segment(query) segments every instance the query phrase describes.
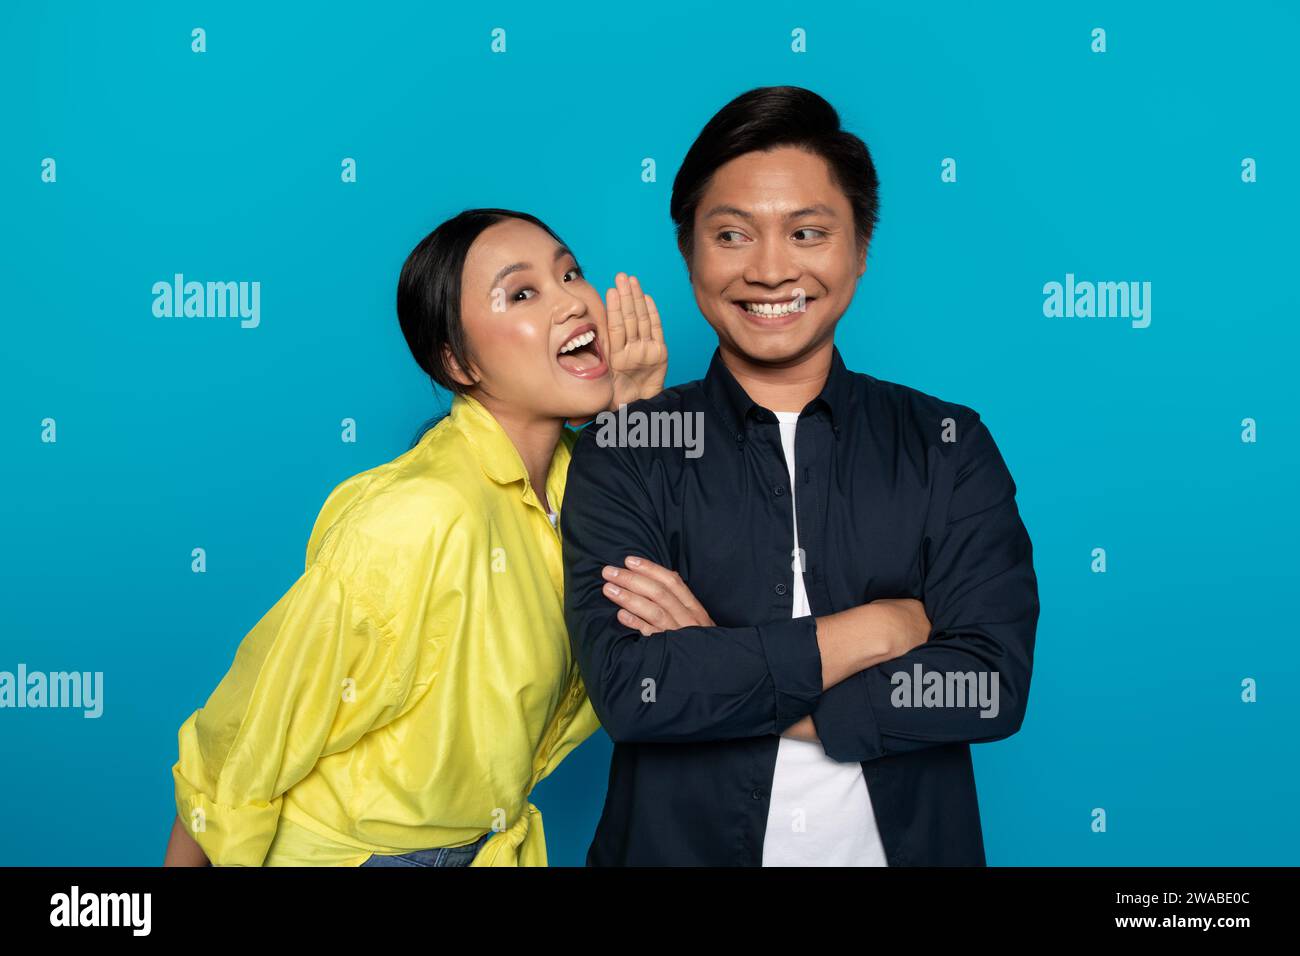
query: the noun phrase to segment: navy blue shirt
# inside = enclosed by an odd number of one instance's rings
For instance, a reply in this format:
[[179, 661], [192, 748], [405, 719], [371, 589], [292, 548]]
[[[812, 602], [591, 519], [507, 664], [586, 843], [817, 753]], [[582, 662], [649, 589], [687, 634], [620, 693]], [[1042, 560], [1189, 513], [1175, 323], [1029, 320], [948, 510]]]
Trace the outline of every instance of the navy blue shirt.
[[[794, 556], [789, 476], [775, 415], [753, 402], [715, 353], [706, 377], [628, 406], [627, 413], [702, 413], [703, 445], [697, 458], [681, 447], [630, 447], [611, 446], [596, 422], [583, 430], [573, 453], [561, 517], [565, 564], [565, 609], [571, 643], [596, 712], [614, 744], [606, 801], [587, 859], [589, 865], [760, 865], [780, 732], [810, 713], [825, 752], [836, 761], [861, 763], [889, 865], [984, 865], [985, 858], [969, 744], [1004, 738], [1020, 729], [1027, 702], [1039, 605], [1031, 545], [1015, 501], [1016, 487], [988, 429], [974, 410], [847, 369], [836, 349], [824, 389], [802, 410], [797, 424], [795, 504], [802, 557]], [[823, 692], [815, 619], [884, 597], [921, 599], [933, 627], [927, 642], [901, 657], [866, 669]], [[644, 636], [616, 620], [617, 607], [602, 592], [602, 565], [622, 566], [626, 555], [642, 556], [677, 571], [716, 623]], [[811, 616], [792, 619], [793, 563], [801, 559]], [[996, 674], [997, 711], [953, 690], [976, 677], [990, 687]], [[902, 679], [949, 687], [926, 697]]]

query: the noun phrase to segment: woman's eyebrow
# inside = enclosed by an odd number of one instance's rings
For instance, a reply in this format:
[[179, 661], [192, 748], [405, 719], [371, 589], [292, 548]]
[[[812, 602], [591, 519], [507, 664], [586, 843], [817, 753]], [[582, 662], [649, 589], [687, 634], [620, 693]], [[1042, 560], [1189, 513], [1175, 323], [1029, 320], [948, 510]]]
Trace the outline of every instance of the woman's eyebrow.
[[[491, 280], [491, 289], [495, 289], [505, 277], [514, 272], [522, 272], [533, 267], [533, 263], [513, 263], [504, 266]], [[572, 254], [568, 246], [556, 246], [554, 259], [556, 263], [565, 256], [570, 256], [576, 264], [577, 256]]]
[[515, 272], [533, 268], [531, 263], [523, 262], [518, 262], [503, 267], [494, 277], [490, 285], [491, 288], [496, 288], [502, 279]]
[[[518, 262], [503, 267], [494, 277], [491, 284], [491, 288], [496, 288], [502, 279], [513, 273], [533, 268], [532, 264], [527, 262]], [[576, 257], [567, 246], [560, 245], [556, 249], [552, 261], [557, 261], [567, 255], [577, 261]]]

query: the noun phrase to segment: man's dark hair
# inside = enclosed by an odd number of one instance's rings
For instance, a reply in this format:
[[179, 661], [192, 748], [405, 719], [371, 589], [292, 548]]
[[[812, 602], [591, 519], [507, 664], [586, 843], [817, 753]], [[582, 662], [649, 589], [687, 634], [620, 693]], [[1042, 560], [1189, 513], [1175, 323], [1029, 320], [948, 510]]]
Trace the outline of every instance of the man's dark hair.
[[797, 146], [826, 160], [833, 180], [846, 195], [853, 209], [856, 239], [861, 247], [868, 243], [878, 219], [878, 177], [867, 145], [858, 137], [842, 129], [837, 111], [818, 94], [800, 87], [782, 86], [751, 89], [732, 100], [713, 116], [693, 142], [674, 180], [669, 212], [676, 227], [678, 246], [689, 268], [693, 251], [695, 211], [715, 172], [726, 163], [748, 152], [769, 150], [782, 146]]

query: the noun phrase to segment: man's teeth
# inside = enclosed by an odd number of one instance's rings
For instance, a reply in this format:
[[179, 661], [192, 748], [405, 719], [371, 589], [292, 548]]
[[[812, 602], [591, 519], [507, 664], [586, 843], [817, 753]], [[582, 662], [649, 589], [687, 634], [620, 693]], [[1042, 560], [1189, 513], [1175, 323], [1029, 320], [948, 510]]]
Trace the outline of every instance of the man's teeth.
[[743, 302], [742, 305], [745, 310], [753, 314], [767, 316], [783, 316], [799, 310], [795, 302], [767, 303]]
[[590, 331], [577, 336], [570, 340], [558, 350], [560, 355], [574, 350], [590, 343], [596, 338], [595, 331], [589, 330]]

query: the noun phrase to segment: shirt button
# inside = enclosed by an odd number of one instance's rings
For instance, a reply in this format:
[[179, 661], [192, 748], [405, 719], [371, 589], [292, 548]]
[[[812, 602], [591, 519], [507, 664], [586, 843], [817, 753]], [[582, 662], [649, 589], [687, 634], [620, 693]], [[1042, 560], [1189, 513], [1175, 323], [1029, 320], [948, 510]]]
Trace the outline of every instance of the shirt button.
[[785, 595], [787, 591], [787, 587], [784, 583], [775, 585], [774, 590], [776, 594], [781, 595]]
[[781, 485], [774, 485], [773, 490], [775, 496], [779, 497], [784, 494], [784, 487]]
[[757, 800], [763, 799], [764, 795], [764, 790], [755, 788], [757, 789], [752, 790], [751, 795], [752, 799]]

